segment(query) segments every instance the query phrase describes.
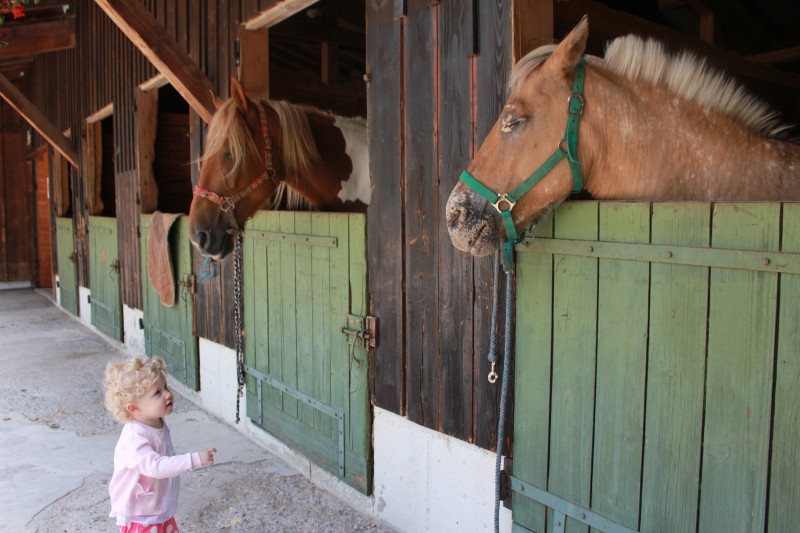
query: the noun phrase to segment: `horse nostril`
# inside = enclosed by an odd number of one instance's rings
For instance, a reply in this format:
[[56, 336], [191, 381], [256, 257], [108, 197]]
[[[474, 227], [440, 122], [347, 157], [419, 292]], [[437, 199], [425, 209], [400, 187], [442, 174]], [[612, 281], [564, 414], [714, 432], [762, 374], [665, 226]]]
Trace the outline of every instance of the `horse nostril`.
[[199, 229], [195, 231], [195, 237], [196, 243], [199, 249], [204, 250], [206, 249], [210, 241], [210, 232], [207, 230]]

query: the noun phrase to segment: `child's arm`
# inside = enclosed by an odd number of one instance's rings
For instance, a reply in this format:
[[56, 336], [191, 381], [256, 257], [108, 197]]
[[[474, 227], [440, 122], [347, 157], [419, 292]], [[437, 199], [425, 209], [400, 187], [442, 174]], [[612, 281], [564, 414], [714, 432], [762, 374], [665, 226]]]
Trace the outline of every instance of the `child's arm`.
[[161, 455], [155, 450], [147, 437], [135, 433], [131, 436], [134, 441], [128, 449], [132, 451], [126, 461], [129, 467], [134, 468], [146, 476], [156, 479], [160, 479], [178, 476], [182, 473], [208, 465], [213, 464], [213, 454], [217, 450], [212, 448], [201, 451], [172, 456]]

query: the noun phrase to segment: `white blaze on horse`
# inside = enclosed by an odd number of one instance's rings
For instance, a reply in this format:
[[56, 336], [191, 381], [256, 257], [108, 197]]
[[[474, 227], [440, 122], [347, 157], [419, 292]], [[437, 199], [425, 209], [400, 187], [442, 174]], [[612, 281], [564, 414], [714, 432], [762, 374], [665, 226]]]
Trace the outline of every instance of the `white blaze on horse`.
[[189, 213], [190, 239], [199, 252], [205, 256], [220, 260], [232, 250], [231, 234], [239, 232], [258, 209], [314, 209], [328, 211], [365, 211], [370, 199], [371, 189], [368, 171], [366, 123], [363, 119], [339, 117], [309, 106], [292, 105], [285, 101], [249, 100], [237, 79], [232, 79], [230, 100], [220, 103], [209, 125], [201, 170]]
[[504, 231], [514, 234], [540, 218], [581, 187], [596, 199], [668, 201], [720, 201], [743, 200], [782, 201], [800, 200], [800, 146], [779, 140], [782, 128], [765, 104], [749, 95], [727, 77], [706, 67], [703, 61], [688, 54], [669, 56], [660, 43], [631, 36], [621, 37], [610, 43], [603, 59], [584, 55], [589, 28], [586, 16], [558, 46], [549, 45], [535, 50], [515, 64], [509, 82], [509, 98], [500, 116], [449, 198], [446, 210], [447, 226], [454, 246], [479, 257], [499, 249]]

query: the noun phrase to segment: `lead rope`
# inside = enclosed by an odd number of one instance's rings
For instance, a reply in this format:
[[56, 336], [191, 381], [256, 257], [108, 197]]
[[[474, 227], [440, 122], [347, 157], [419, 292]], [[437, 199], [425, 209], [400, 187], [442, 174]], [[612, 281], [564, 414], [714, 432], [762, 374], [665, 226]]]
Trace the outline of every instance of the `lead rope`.
[[[504, 454], [506, 410], [512, 353], [512, 315], [514, 275], [513, 265], [510, 269], [504, 267], [506, 277], [505, 282], [505, 307], [504, 348], [500, 398], [495, 468], [495, 492], [494, 529], [495, 533], [499, 533], [499, 513], [501, 498], [501, 481], [502, 459]], [[491, 364], [491, 369], [488, 379], [491, 383], [495, 383], [498, 377], [494, 368], [498, 358], [497, 349], [496, 334], [498, 319], [501, 280], [500, 275], [501, 256], [502, 252], [498, 250], [495, 259], [493, 297], [489, 353], [488, 358]]]
[[241, 234], [237, 232], [232, 235], [234, 242], [234, 298], [235, 302], [234, 311], [235, 333], [235, 343], [237, 370], [237, 382], [236, 415], [235, 421], [237, 425], [240, 420], [240, 401], [243, 395], [243, 391], [245, 380], [244, 355], [243, 339], [244, 335], [242, 309], [243, 311], [242, 290], [242, 239]]

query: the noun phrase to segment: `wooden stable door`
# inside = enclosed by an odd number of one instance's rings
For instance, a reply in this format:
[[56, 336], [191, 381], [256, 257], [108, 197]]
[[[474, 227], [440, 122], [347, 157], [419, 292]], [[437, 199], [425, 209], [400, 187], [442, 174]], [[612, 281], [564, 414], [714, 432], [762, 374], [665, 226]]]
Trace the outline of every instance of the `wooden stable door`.
[[118, 258], [117, 219], [113, 217], [89, 216], [90, 285], [91, 295], [91, 316], [92, 324], [106, 334], [119, 341], [123, 341], [122, 310], [120, 287], [120, 263]]
[[368, 380], [368, 352], [362, 339], [342, 333], [343, 327], [356, 332], [364, 329], [368, 302], [367, 291], [365, 216], [358, 214], [261, 212], [247, 224], [243, 247], [245, 344], [247, 379], [247, 416], [257, 424], [364, 493], [371, 493], [371, 420]]
[[56, 241], [59, 297], [61, 307], [73, 314], [78, 315], [78, 297], [76, 263], [75, 242], [73, 227], [73, 220], [69, 217], [56, 217]]
[[517, 292], [513, 478], [515, 531], [561, 531], [668, 532], [796, 531], [800, 521], [798, 456], [800, 393], [797, 385], [800, 374], [800, 204], [759, 203], [733, 204], [680, 203], [668, 204], [573, 202], [562, 205], [553, 218], [536, 227], [537, 240], [517, 250]]
[[199, 371], [198, 340], [193, 333], [194, 301], [192, 274], [192, 258], [188, 227], [188, 217], [183, 216], [174, 222], [168, 238], [175, 283], [175, 302], [170, 308], [163, 305], [156, 290], [151, 286], [147, 269], [147, 251], [150, 221], [153, 215], [141, 215], [141, 238], [143, 313], [143, 322], [145, 337], [145, 350], [148, 355], [157, 355], [163, 358], [167, 364], [169, 373], [192, 390], [200, 390]]

